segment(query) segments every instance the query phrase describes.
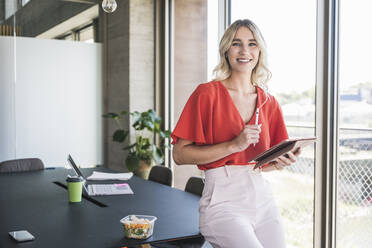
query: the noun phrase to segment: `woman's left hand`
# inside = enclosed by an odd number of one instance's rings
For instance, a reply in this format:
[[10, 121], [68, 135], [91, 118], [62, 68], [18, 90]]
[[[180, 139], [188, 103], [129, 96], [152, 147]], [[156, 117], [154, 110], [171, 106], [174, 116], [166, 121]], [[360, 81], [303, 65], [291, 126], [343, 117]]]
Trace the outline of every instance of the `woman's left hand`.
[[280, 170], [282, 170], [284, 167], [289, 166], [295, 162], [296, 162], [297, 158], [301, 153], [301, 148], [299, 148], [294, 152], [289, 152], [284, 155], [280, 156], [273, 161], [271, 161], [267, 167], [263, 168], [263, 171]]
[[292, 164], [296, 162], [297, 158], [300, 154], [301, 152], [301, 148], [299, 148], [294, 152], [289, 152], [284, 155], [280, 156], [276, 159], [274, 161], [270, 162], [271, 166], [275, 167], [276, 169], [281, 170], [286, 166], [290, 166]]

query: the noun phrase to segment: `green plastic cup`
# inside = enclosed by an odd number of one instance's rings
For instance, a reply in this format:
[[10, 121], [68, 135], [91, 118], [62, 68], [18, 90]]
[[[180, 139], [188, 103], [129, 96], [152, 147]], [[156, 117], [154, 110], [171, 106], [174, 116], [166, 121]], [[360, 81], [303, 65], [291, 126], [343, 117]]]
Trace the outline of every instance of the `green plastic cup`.
[[65, 180], [67, 181], [68, 193], [69, 202], [73, 203], [80, 202], [81, 202], [82, 194], [82, 188], [83, 180], [81, 177], [73, 176], [67, 176], [69, 177]]

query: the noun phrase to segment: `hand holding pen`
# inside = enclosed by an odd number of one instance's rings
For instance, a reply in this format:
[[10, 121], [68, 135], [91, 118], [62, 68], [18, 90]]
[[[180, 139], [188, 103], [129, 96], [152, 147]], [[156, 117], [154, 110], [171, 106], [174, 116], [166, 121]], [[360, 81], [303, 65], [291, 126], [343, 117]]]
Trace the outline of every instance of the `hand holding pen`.
[[[256, 110], [255, 117], [255, 125], [261, 127], [262, 123], [259, 126], [259, 116], [260, 110], [265, 104], [269, 98], [269, 97], [266, 93], [266, 96], [265, 101], [258, 106]], [[254, 143], [253, 145], [254, 147], [256, 143]]]
[[265, 101], [258, 106], [255, 113], [255, 124], [253, 125], [245, 125], [243, 129], [239, 135], [234, 139], [232, 140], [234, 153], [235, 152], [239, 152], [244, 150], [248, 148], [249, 145], [253, 144], [254, 147], [256, 145], [255, 144], [259, 142], [259, 138], [261, 130], [261, 126], [262, 124], [263, 123], [259, 124], [259, 116], [260, 110], [265, 104], [269, 98], [267, 94], [266, 97]]
[[236, 138], [232, 140], [233, 148], [234, 152], [239, 152], [244, 150], [248, 148], [249, 145], [258, 143], [259, 139], [259, 135], [261, 131], [261, 125], [245, 125], [243, 129], [240, 133]]

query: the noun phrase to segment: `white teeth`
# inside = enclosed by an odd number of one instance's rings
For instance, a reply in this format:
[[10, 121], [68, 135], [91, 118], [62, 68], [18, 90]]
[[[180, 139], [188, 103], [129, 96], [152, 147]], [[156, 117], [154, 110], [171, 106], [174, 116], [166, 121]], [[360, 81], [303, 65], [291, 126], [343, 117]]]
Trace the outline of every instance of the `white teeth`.
[[244, 63], [250, 62], [253, 60], [251, 59], [237, 59], [238, 62], [246, 62]]

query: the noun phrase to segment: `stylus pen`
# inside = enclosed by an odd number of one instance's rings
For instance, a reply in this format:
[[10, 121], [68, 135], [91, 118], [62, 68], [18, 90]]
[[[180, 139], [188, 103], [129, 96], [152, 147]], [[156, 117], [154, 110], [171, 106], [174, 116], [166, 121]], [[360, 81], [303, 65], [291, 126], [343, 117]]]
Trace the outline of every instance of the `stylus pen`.
[[[256, 112], [255, 125], [258, 125], [259, 115], [259, 108], [257, 108]], [[255, 147], [255, 144], [252, 145]]]

